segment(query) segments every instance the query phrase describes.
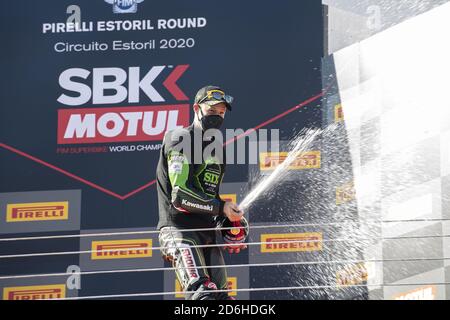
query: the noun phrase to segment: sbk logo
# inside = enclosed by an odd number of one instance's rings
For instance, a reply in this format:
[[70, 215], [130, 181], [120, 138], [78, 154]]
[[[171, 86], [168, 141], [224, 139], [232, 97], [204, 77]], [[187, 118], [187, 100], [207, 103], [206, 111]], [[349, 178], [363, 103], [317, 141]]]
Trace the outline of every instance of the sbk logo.
[[[128, 103], [139, 103], [141, 89], [152, 102], [164, 102], [166, 101], [153, 86], [153, 83], [167, 66], [154, 66], [141, 78], [140, 67], [130, 67], [127, 72], [120, 68], [94, 68], [92, 74], [92, 88], [88, 85], [74, 80], [74, 78], [88, 79], [92, 72], [79, 68], [73, 68], [63, 71], [59, 78], [59, 84], [64, 89], [77, 93], [75, 97], [63, 94], [58, 97], [57, 101], [65, 105], [72, 106], [79, 106], [89, 102], [92, 98], [93, 105], [100, 104], [112, 104], [121, 103], [128, 99]], [[173, 96], [178, 101], [185, 101], [189, 99], [177, 85], [176, 82], [184, 73], [188, 69], [189, 65], [179, 65], [173, 70], [162, 84]], [[106, 90], [115, 92], [111, 95], [105, 94]], [[106, 82], [106, 78], [113, 79]], [[127, 87], [125, 84], [128, 78]]]
[[[179, 105], [150, 106], [104, 108], [72, 109], [58, 109], [58, 144], [71, 144], [117, 142], [149, 141], [162, 140], [166, 131], [189, 125], [189, 105], [184, 103]], [[74, 97], [62, 93], [57, 100], [63, 104], [71, 106], [80, 106], [92, 100], [92, 104], [110, 104], [126, 102], [138, 104], [141, 100], [141, 90], [151, 102], [162, 102], [166, 101], [152, 85], [155, 80], [166, 67], [162, 66], [154, 66], [141, 78], [140, 67], [129, 67], [128, 72], [119, 68], [94, 68], [92, 74], [92, 87], [79, 81], [81, 79], [88, 79], [91, 74], [88, 70], [76, 68], [68, 69], [60, 74], [59, 83], [62, 88], [77, 93]], [[189, 65], [178, 65], [168, 76], [162, 84], [172, 95], [177, 101], [185, 101], [189, 99], [175, 83], [187, 69]]]

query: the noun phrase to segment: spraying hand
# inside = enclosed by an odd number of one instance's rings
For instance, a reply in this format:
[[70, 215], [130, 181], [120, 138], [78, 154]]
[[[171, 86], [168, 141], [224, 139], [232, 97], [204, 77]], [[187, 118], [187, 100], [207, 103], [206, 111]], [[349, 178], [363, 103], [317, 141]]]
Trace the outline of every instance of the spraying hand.
[[226, 202], [224, 206], [224, 212], [225, 216], [232, 222], [235, 222], [240, 221], [244, 214], [242, 210], [235, 204], [230, 202]]

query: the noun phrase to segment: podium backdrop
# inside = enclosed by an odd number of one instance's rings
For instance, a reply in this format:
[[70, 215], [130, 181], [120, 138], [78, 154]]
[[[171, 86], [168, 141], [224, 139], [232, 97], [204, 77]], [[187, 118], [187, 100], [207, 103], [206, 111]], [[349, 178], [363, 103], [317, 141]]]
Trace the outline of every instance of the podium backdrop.
[[[220, 85], [236, 99], [232, 111], [226, 115], [226, 128], [252, 128], [272, 119], [264, 129], [280, 128], [280, 140], [287, 141], [296, 132], [304, 127], [321, 126], [322, 117], [319, 97], [322, 86], [320, 69], [323, 50], [323, 21], [321, 1], [180, 1], [47, 0], [39, 1], [19, 1], [2, 4], [0, 66], [1, 107], [0, 112], [0, 231], [1, 238], [48, 236], [78, 234], [82, 237], [4, 242], [0, 242], [0, 255], [64, 251], [89, 251], [76, 254], [1, 259], [0, 276], [57, 273], [65, 273], [69, 266], [77, 266], [83, 271], [149, 268], [165, 266], [157, 250], [139, 250], [139, 246], [159, 246], [156, 234], [139, 234], [102, 237], [82, 236], [91, 233], [143, 231], [155, 228], [158, 220], [155, 173], [163, 133], [168, 129], [189, 124], [193, 118], [192, 104], [196, 90], [207, 84]], [[12, 279], [0, 279], [4, 299], [83, 296], [175, 291], [176, 286], [173, 272], [130, 273], [82, 275], [80, 288], [66, 286], [67, 276]], [[293, 270], [270, 268], [229, 268], [229, 286], [241, 288], [291, 285]], [[280, 212], [280, 204], [272, 202], [272, 208], [262, 199], [247, 212], [251, 223], [267, 224], [300, 221], [303, 202], [292, 208], [288, 205]], [[248, 165], [229, 165], [221, 192], [231, 200], [239, 202], [251, 186]], [[275, 261], [290, 252], [271, 253], [255, 245], [252, 250], [226, 259], [228, 263], [247, 263], [251, 261]], [[311, 297], [304, 292], [258, 293], [238, 292], [238, 298], [292, 298]], [[280, 200], [309, 192], [291, 181], [285, 189], [270, 191]], [[92, 251], [101, 248], [117, 248], [125, 244], [136, 246], [137, 250], [106, 257]], [[317, 97], [301, 108], [275, 119], [279, 115], [311, 97]], [[297, 261], [318, 253], [294, 249]], [[295, 269], [296, 281], [312, 270]], [[178, 297], [166, 295], [145, 297], [151, 299], [173, 299]], [[263, 230], [268, 235], [286, 232], [282, 230]], [[306, 170], [320, 170], [320, 165]]]

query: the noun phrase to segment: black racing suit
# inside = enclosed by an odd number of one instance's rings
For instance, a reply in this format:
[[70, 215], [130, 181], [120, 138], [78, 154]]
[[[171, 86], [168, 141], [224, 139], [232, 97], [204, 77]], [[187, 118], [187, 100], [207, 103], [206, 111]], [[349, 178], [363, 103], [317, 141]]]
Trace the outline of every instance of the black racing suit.
[[[159, 240], [163, 257], [172, 262], [179, 282], [184, 291], [196, 291], [185, 295], [186, 299], [227, 299], [229, 294], [209, 292], [216, 289], [227, 289], [227, 276], [225, 267], [221, 268], [207, 268], [208, 265], [225, 265], [220, 247], [199, 248], [194, 246], [201, 245], [216, 244], [216, 231], [185, 231], [181, 229], [215, 228], [219, 220], [224, 218], [223, 208], [225, 202], [219, 197], [219, 187], [225, 171], [224, 150], [222, 143], [220, 147], [222, 154], [218, 157], [212, 152], [213, 157], [204, 159], [203, 152], [208, 146], [212, 147], [214, 141], [204, 142], [202, 136], [202, 130], [192, 125], [186, 128], [180, 128], [167, 133], [164, 138], [157, 170], [157, 184], [159, 208], [159, 220], [158, 227], [160, 231]], [[190, 146], [190, 150], [185, 148], [181, 148], [181, 142], [191, 141], [183, 146]], [[195, 159], [195, 151], [199, 157]]]

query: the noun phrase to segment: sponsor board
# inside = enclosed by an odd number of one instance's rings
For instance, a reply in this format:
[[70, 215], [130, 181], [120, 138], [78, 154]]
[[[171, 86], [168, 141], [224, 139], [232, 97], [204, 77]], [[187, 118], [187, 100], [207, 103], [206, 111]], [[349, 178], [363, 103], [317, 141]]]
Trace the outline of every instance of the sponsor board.
[[399, 294], [392, 297], [393, 300], [435, 300], [436, 298], [436, 287], [434, 286], [425, 286], [427, 287], [423, 287], [415, 289], [414, 290]]
[[66, 297], [66, 288], [64, 284], [58, 284], [56, 285], [49, 285], [29, 286], [11, 287], [7, 287], [3, 288], [3, 300], [28, 300], [51, 299], [58, 299]]
[[[112, 233], [112, 235], [104, 236], [100, 239], [97, 237], [84, 236], [80, 238], [80, 251], [90, 251], [90, 254], [80, 255], [80, 268], [84, 271], [115, 270], [151, 268], [159, 268], [165, 265], [159, 250], [154, 249], [156, 244], [158, 244], [158, 233], [152, 233], [148, 234], [148, 232], [157, 231], [153, 228], [135, 228], [123, 229], [100, 229], [82, 230], [80, 234], [93, 234]], [[126, 233], [123, 235], [114, 235], [114, 233]]]
[[[294, 233], [272, 234], [260, 234], [261, 242], [268, 242], [261, 244], [261, 252], [264, 253], [289, 252], [301, 252], [322, 251], [322, 242], [323, 238], [322, 233], [318, 232], [311, 233]], [[277, 242], [285, 242], [283, 243], [275, 243]]]
[[[446, 299], [446, 270], [442, 261], [425, 261], [428, 263], [417, 261], [410, 263], [398, 262], [390, 263], [389, 266], [383, 263], [383, 281], [392, 285], [382, 287], [385, 299], [418, 300], [425, 300], [429, 299], [442, 300]], [[443, 256], [439, 253], [435, 252], [434, 257], [439, 256]], [[383, 255], [384, 260], [391, 257]], [[400, 255], [397, 259], [402, 259]], [[429, 287], [433, 287], [432, 291]]]
[[67, 231], [79, 230], [80, 226], [81, 190], [52, 190], [50, 191], [36, 191], [5, 193], [0, 193], [0, 234], [44, 232]]
[[354, 183], [353, 181], [336, 188], [336, 205], [340, 205], [351, 201], [355, 199], [356, 195], [355, 189], [354, 187]]
[[68, 220], [69, 214], [69, 201], [62, 201], [60, 202], [43, 202], [25, 203], [21, 203], [7, 204], [6, 222], [26, 222], [39, 221], [62, 220]]
[[[289, 170], [298, 170], [313, 169], [317, 169], [321, 168], [321, 151], [309, 151], [300, 153], [294, 158], [288, 167]], [[274, 170], [280, 165], [288, 158], [289, 154], [288, 152], [262, 152], [259, 157], [260, 163], [260, 171], [269, 171]]]
[[342, 104], [338, 103], [340, 104], [335, 105], [334, 110], [334, 119], [335, 123], [337, 123], [343, 121], [344, 119], [343, 109]]
[[364, 262], [356, 264], [349, 265], [341, 269], [336, 272], [336, 284], [339, 286], [357, 285], [362, 284], [368, 280], [369, 276], [369, 272]]
[[[228, 277], [227, 280], [227, 289], [229, 290], [233, 290], [237, 289], [237, 277]], [[237, 295], [237, 291], [232, 291], [227, 294], [230, 296], [235, 296]]]
[[130, 240], [119, 240], [97, 241], [93, 241], [91, 245], [91, 259], [94, 260], [121, 259], [142, 258], [147, 257], [152, 257], [152, 239], [134, 239]]
[[237, 194], [221, 194], [220, 197], [223, 201], [230, 202], [236, 204], [237, 204]]

